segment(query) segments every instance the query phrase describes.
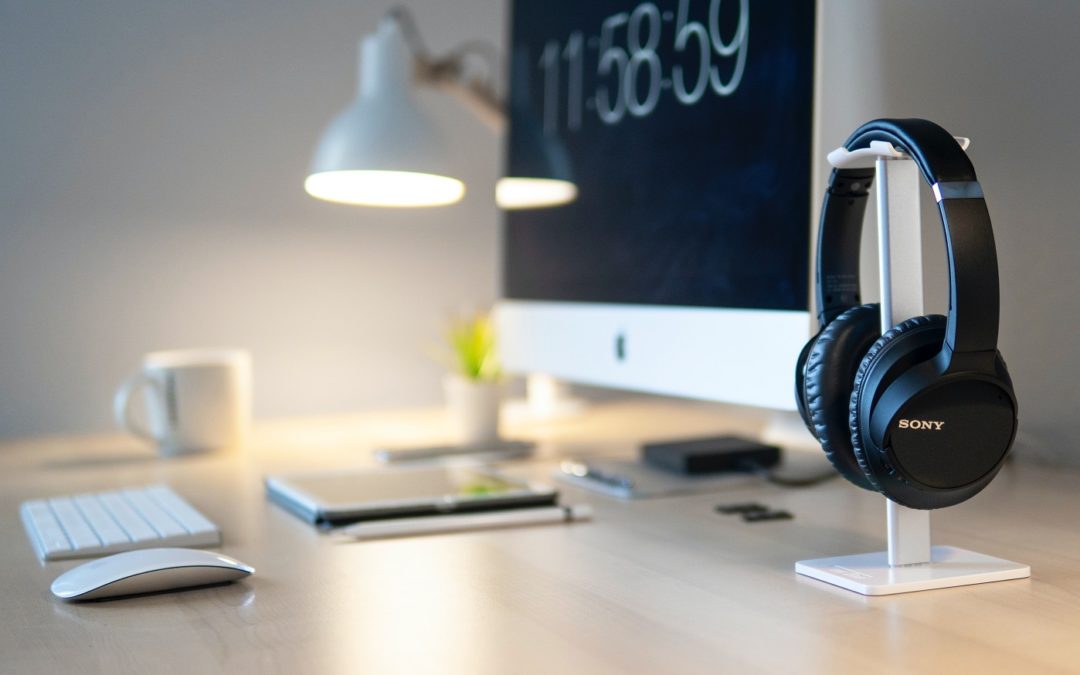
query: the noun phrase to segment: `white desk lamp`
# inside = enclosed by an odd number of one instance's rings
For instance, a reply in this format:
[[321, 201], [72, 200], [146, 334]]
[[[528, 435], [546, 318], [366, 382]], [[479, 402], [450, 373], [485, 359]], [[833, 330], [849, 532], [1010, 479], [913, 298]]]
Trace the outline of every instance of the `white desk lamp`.
[[[490, 83], [465, 78], [464, 57], [481, 51], [479, 43], [468, 43], [440, 59], [429, 57], [409, 13], [399, 7], [386, 15], [375, 32], [363, 38], [360, 46], [358, 94], [352, 103], [333, 120], [318, 144], [304, 189], [314, 197], [340, 203], [390, 207], [444, 206], [461, 200], [466, 185], [454, 176], [449, 150], [431, 120], [416, 105], [411, 93], [413, 83], [438, 87], [456, 96], [497, 132], [506, 126], [506, 108], [499, 102]], [[535, 208], [566, 203], [576, 198], [577, 188], [572, 182], [564, 150], [552, 139], [537, 138], [525, 114], [523, 128], [511, 141], [526, 154], [527, 175], [500, 178], [496, 188], [496, 202], [504, 208]]]

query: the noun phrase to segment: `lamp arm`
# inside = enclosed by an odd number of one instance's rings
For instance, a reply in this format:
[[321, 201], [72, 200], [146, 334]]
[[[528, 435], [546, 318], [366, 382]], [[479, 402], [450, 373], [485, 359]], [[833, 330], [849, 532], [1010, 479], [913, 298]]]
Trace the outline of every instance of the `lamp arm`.
[[421, 84], [435, 87], [453, 96], [464, 106], [495, 132], [501, 132], [507, 124], [507, 117], [505, 105], [497, 96], [491, 86], [484, 82], [474, 79], [464, 79], [459, 75], [450, 77], [439, 75], [432, 75], [430, 71], [425, 72], [425, 65], [417, 61], [417, 81]]
[[470, 41], [461, 45], [443, 57], [436, 58], [432, 56], [422, 38], [412, 13], [405, 7], [399, 5], [388, 11], [387, 19], [396, 21], [400, 27], [414, 59], [414, 77], [418, 84], [437, 88], [453, 96], [495, 132], [501, 132], [507, 124], [506, 102], [501, 101], [490, 81], [465, 76], [465, 59], [470, 53], [484, 56], [492, 76], [497, 72], [498, 54], [494, 46], [480, 41]]

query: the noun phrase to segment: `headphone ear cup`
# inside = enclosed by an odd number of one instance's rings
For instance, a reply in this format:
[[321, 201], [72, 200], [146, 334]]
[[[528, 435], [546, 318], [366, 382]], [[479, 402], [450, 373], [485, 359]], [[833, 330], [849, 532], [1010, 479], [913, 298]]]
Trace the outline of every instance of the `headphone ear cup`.
[[870, 446], [864, 438], [860, 413], [864, 385], [869, 381], [868, 375], [882, 359], [886, 353], [896, 349], [903, 350], [903, 336], [912, 334], [917, 331], [930, 330], [940, 331], [940, 343], [944, 341], [946, 325], [946, 317], [939, 315], [918, 316], [904, 321], [889, 330], [871, 345], [860, 362], [854, 378], [848, 409], [848, 428], [851, 446], [857, 463], [865, 478], [877, 492], [885, 492], [867, 456]]
[[828, 324], [808, 347], [803, 373], [802, 395], [809, 420], [808, 425], [834, 467], [849, 481], [862, 488], [872, 491], [873, 487], [866, 478], [855, 457], [848, 428], [848, 411], [852, 383], [862, 357], [879, 336], [880, 313], [877, 304], [850, 308]]
[[804, 376], [806, 363], [809, 354], [820, 335], [820, 332], [810, 339], [802, 349], [797, 360], [795, 372], [795, 399], [798, 411], [802, 420], [811, 434], [816, 436], [807, 406], [806, 401]]

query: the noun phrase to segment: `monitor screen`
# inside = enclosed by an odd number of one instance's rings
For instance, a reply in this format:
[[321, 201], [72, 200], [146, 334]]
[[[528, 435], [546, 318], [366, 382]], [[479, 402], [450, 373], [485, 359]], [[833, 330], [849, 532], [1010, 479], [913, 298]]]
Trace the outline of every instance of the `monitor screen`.
[[814, 181], [817, 9], [813, 0], [547, 0], [519, 0], [512, 5], [510, 119], [505, 174], [512, 178], [553, 178], [574, 183], [577, 198], [561, 206], [507, 211], [504, 222], [503, 297], [496, 312], [503, 362], [509, 372], [544, 373], [570, 381], [785, 410], [794, 410], [794, 363], [809, 334], [809, 263]]
[[815, 15], [814, 2], [803, 0], [664, 0], [634, 4], [626, 0], [518, 0], [512, 8], [511, 112], [506, 175], [526, 175], [537, 166], [522, 135], [540, 128], [545, 142], [566, 160], [579, 195], [564, 207], [509, 211], [505, 218], [503, 296], [512, 300], [804, 311], [808, 308]]

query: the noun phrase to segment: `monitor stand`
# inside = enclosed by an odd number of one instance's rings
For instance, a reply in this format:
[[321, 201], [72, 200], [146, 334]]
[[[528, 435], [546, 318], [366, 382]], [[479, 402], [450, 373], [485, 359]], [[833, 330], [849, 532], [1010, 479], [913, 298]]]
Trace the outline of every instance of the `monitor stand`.
[[587, 410], [587, 402], [583, 399], [573, 396], [571, 385], [548, 374], [535, 372], [526, 376], [526, 398], [506, 401], [503, 405], [502, 414], [508, 423], [547, 421], [567, 418], [580, 415]]

